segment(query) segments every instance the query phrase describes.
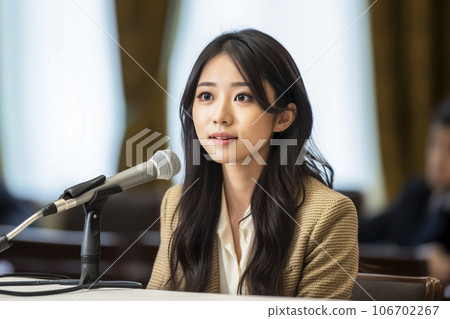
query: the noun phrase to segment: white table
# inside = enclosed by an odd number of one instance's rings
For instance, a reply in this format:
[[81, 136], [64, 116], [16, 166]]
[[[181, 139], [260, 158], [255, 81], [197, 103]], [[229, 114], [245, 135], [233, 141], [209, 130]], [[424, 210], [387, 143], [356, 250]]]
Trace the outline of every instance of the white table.
[[[44, 300], [75, 301], [73, 300], [88, 301], [259, 301], [270, 300], [274, 301], [279, 300], [299, 300], [296, 298], [257, 296], [238, 296], [221, 294], [207, 293], [196, 293], [184, 292], [166, 291], [142, 289], [120, 288], [98, 288], [100, 289], [83, 290], [55, 295], [26, 297], [4, 295], [0, 293], [0, 301], [15, 300], [27, 301]], [[0, 290], [17, 291], [22, 291], [26, 292], [37, 291], [61, 289], [71, 287], [63, 285], [43, 285], [39, 286], [0, 286]], [[0, 282], [13, 281], [29, 281], [34, 280], [29, 278], [15, 277], [10, 277], [6, 278], [0, 278]]]

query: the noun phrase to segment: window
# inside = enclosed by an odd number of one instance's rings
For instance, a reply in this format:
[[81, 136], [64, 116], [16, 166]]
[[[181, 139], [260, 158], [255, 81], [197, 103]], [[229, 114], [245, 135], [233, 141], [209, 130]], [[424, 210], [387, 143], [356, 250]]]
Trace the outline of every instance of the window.
[[114, 2], [105, 0], [87, 1], [76, 0], [86, 13], [72, 1], [45, 0], [37, 1], [0, 1], [0, 71], [0, 126], [1, 152], [5, 182], [14, 195], [40, 202], [54, 201], [68, 187], [101, 174], [108, 176], [116, 171], [125, 120], [124, 100], [121, 79], [119, 48], [90, 18], [88, 14], [108, 31], [113, 37], [117, 37]]

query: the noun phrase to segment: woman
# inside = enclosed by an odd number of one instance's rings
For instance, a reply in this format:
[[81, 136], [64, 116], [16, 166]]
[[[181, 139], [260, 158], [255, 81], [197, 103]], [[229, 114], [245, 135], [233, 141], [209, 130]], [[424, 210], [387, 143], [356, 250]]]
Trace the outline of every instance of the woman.
[[358, 258], [356, 210], [350, 200], [330, 189], [333, 171], [309, 141], [312, 128], [312, 111], [297, 66], [285, 48], [273, 38], [259, 31], [249, 29], [223, 34], [215, 39], [202, 51], [191, 72], [182, 98], [180, 114], [183, 127], [186, 168], [184, 184], [169, 188], [163, 199], [161, 210], [161, 243], [148, 288], [203, 292], [215, 292], [237, 294], [272, 295], [348, 299], [357, 273]]

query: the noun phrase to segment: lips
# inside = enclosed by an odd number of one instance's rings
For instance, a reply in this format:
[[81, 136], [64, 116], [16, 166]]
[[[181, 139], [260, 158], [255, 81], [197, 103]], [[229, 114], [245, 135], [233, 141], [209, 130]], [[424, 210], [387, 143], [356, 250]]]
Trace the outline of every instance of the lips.
[[237, 137], [226, 133], [224, 132], [215, 132], [210, 135], [210, 138], [213, 142], [214, 143], [218, 145], [228, 145], [228, 144], [233, 142], [236, 141]]

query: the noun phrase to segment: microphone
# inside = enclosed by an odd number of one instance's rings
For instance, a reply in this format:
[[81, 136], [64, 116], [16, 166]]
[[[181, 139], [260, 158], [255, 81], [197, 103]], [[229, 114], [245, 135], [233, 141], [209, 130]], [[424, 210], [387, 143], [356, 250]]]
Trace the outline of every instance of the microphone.
[[[110, 177], [105, 180], [105, 177], [97, 178], [95, 184], [97, 186], [86, 191], [81, 191], [83, 183], [74, 186], [65, 191], [61, 198], [41, 209], [26, 220], [15, 229], [8, 234], [0, 236], [0, 252], [6, 249], [11, 245], [10, 241], [32, 223], [42, 217], [52, 214], [63, 212], [74, 207], [90, 202], [96, 195], [100, 191], [112, 188], [118, 188], [122, 191], [135, 186], [157, 179], [161, 179], [168, 180], [180, 172], [181, 165], [180, 160], [176, 154], [168, 149], [161, 151], [157, 151], [148, 161], [144, 162]], [[73, 193], [80, 193], [70, 198]]]
[[[174, 176], [180, 171], [181, 165], [179, 158], [175, 153], [169, 150], [155, 152], [155, 155], [145, 162], [128, 169], [106, 179], [103, 184], [87, 191], [80, 195], [74, 198], [65, 199], [64, 197], [57, 200], [44, 208], [44, 216], [65, 211], [72, 208], [89, 202], [99, 190], [105, 189], [113, 187], [118, 187], [123, 190], [149, 182], [158, 179], [170, 180]], [[69, 191], [67, 189], [63, 196]]]

